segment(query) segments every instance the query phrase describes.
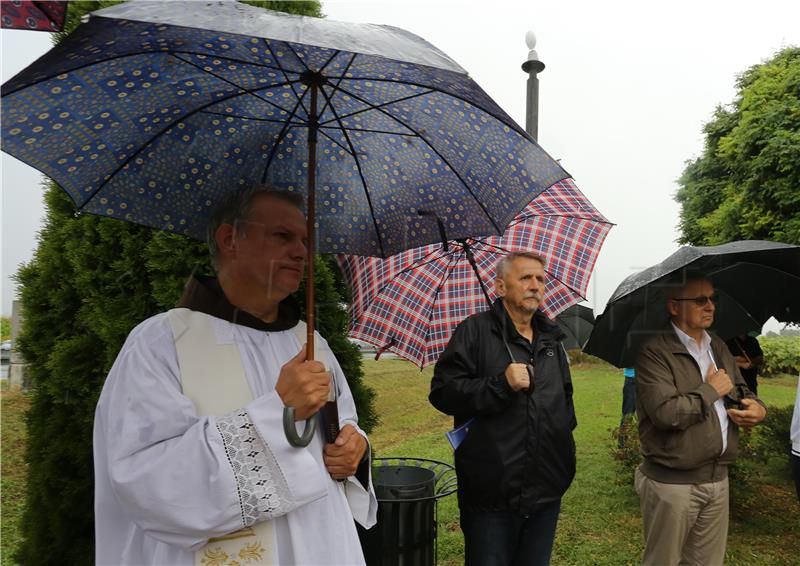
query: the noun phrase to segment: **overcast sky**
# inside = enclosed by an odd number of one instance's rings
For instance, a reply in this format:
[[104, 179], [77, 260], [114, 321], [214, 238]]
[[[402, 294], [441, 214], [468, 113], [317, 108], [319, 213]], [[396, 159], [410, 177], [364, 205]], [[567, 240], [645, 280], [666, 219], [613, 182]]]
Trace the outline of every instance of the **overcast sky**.
[[[338, 0], [323, 2], [323, 9], [330, 19], [395, 25], [420, 35], [453, 58], [524, 128], [527, 75], [520, 69], [527, 56], [525, 33], [532, 29], [538, 38], [537, 51], [546, 68], [540, 75], [539, 142], [564, 165], [590, 200], [615, 224], [603, 248], [591, 282], [588, 301], [598, 314], [620, 281], [628, 275], [660, 261], [676, 249], [678, 206], [672, 199], [686, 160], [696, 157], [703, 148], [702, 124], [710, 118], [715, 106], [733, 101], [736, 75], [788, 45], [800, 45], [800, 2], [767, 0], [754, 2], [708, 0], [659, 3], [616, 1], [453, 1], [375, 0], [354, 2]], [[32, 256], [42, 216], [41, 174], [2, 153], [2, 314], [9, 315], [14, 289], [9, 276]], [[3, 83], [49, 48], [48, 33], [1, 30]]]

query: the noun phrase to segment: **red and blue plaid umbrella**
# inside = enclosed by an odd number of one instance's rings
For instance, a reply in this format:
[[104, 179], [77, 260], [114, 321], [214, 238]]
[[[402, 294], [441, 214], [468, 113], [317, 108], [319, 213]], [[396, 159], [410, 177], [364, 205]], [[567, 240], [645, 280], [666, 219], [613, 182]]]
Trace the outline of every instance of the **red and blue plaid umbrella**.
[[66, 0], [55, 1], [10, 0], [2, 0], [1, 5], [0, 23], [2, 28], [13, 29], [54, 32], [63, 30], [68, 4]]
[[[468, 316], [487, 308], [487, 301], [495, 298], [494, 289], [485, 283], [494, 280], [494, 267], [501, 256], [509, 252], [535, 251], [547, 259], [545, 294], [541, 309], [551, 318], [584, 299], [590, 275], [604, 240], [613, 225], [595, 208], [570, 179], [564, 179], [539, 195], [514, 219], [502, 236], [461, 240], [415, 248], [384, 259], [340, 254], [338, 260], [347, 281], [353, 290], [350, 336], [391, 352], [422, 367], [435, 362], [447, 344], [457, 324]], [[470, 252], [474, 260], [474, 268], [469, 259]]]

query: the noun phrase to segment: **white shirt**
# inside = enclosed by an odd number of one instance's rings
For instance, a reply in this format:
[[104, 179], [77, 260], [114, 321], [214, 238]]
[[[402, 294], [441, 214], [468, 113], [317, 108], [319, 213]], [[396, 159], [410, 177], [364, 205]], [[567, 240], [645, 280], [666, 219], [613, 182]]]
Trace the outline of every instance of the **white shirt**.
[[[680, 341], [684, 345], [699, 367], [702, 381], [706, 383], [706, 376], [711, 368], [717, 369], [716, 362], [713, 357], [713, 353], [711, 349], [711, 336], [704, 330], [699, 347], [696, 340], [688, 335], [673, 323], [671, 323]], [[720, 397], [714, 404], [714, 408], [718, 416], [722, 438], [722, 450], [721, 454], [725, 452], [728, 443], [727, 439], [729, 423], [729, 419], [725, 408], [723, 399]]]
[[[366, 491], [355, 478], [349, 478], [345, 488], [325, 471], [321, 428], [307, 448], [292, 448], [285, 439], [282, 424], [283, 404], [274, 389], [281, 366], [300, 351], [301, 345], [292, 331], [264, 332], [214, 318], [217, 343], [236, 343], [254, 399], [244, 408], [222, 417], [198, 417], [191, 401], [182, 394], [180, 372], [167, 313], [145, 320], [130, 333], [107, 378], [96, 410], [94, 433], [96, 549], [97, 565], [193, 565], [195, 551], [211, 537], [221, 536], [263, 519], [273, 519], [278, 564], [315, 564], [340, 565], [363, 564], [363, 556], [352, 517], [367, 527], [375, 523], [377, 503], [371, 484]], [[357, 427], [354, 401], [338, 362], [332, 369], [339, 391], [338, 403], [341, 427], [348, 423]], [[236, 459], [248, 457], [254, 451], [260, 452], [265, 464], [259, 472], [245, 472]], [[266, 492], [273, 503], [268, 511], [247, 504]]]

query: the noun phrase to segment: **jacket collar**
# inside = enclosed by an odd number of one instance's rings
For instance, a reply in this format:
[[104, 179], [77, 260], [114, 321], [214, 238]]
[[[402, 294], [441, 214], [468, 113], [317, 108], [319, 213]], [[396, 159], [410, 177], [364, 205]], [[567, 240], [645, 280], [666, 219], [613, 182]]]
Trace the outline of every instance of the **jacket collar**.
[[[540, 309], [537, 309], [532, 320], [532, 325], [535, 330], [536, 338], [542, 340], [559, 341], [563, 340], [566, 336], [558, 325], [550, 320]], [[490, 308], [497, 330], [507, 340], [511, 340], [518, 336], [512, 321], [502, 302], [503, 299], [497, 298]]]
[[[671, 322], [668, 322], [661, 332], [661, 338], [663, 341], [665, 348], [673, 354], [683, 354], [690, 355], [688, 350], [675, 331]], [[719, 345], [717, 342], [718, 338], [711, 332], [705, 331], [710, 340], [709, 348], [710, 347], [715, 357], [720, 355]]]
[[225, 320], [229, 322], [262, 331], [281, 331], [290, 329], [297, 325], [300, 318], [300, 311], [299, 306], [294, 298], [290, 296], [280, 302], [277, 321], [269, 323], [265, 322], [251, 314], [236, 307], [229, 302], [216, 278], [210, 277], [193, 275], [187, 283], [177, 307], [186, 308]]
[[698, 348], [702, 351], [704, 351], [710, 347], [711, 343], [711, 337], [704, 329], [703, 331], [700, 345], [696, 346], [695, 340], [671, 321], [671, 326], [679, 340], [689, 351], [690, 347], [694, 349]]

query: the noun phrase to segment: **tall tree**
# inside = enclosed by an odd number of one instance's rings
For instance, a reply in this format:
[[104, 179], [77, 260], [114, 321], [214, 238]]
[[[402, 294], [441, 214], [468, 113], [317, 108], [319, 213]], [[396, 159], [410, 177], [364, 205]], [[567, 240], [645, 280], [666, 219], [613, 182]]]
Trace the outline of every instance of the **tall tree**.
[[740, 239], [761, 239], [800, 244], [800, 47], [787, 47], [775, 54], [770, 60], [750, 68], [738, 77], [736, 99], [729, 106], [717, 108], [712, 119], [703, 127], [706, 137], [704, 150], [700, 157], [688, 163], [680, 179], [676, 200], [681, 205], [680, 222], [680, 242], [696, 245], [712, 245]]
[[[90, 564], [94, 561], [93, 506], [92, 427], [94, 410], [104, 379], [129, 331], [141, 320], [175, 305], [188, 274], [210, 272], [205, 245], [180, 236], [156, 231], [144, 227], [89, 215], [74, 216], [74, 206], [61, 189], [54, 185], [45, 193], [46, 219], [33, 260], [21, 269], [17, 277], [22, 285], [22, 302], [25, 319], [18, 346], [28, 362], [33, 387], [31, 405], [28, 415], [28, 491], [22, 527], [23, 542], [15, 558], [24, 565]], [[377, 420], [372, 405], [373, 392], [360, 383], [363, 375], [359, 350], [345, 339], [346, 317], [329, 260], [316, 259], [319, 325], [344, 369], [355, 397], [363, 428], [370, 430]], [[318, 0], [298, 2], [248, 2], [262, 7], [315, 16], [322, 14]], [[67, 32], [76, 27], [84, 14], [117, 2], [71, 2]], [[297, 299], [305, 301], [301, 290]]]

